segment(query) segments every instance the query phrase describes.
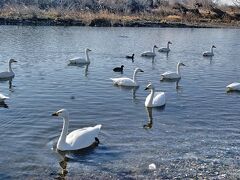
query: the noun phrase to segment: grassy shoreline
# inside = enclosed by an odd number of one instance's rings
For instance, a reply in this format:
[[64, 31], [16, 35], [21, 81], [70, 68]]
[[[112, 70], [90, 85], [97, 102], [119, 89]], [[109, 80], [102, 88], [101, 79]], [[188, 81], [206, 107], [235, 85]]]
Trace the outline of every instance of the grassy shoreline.
[[85, 26], [108, 27], [178, 27], [183, 28], [187, 27], [194, 28], [206, 28], [219, 27], [224, 28], [228, 27], [233, 28], [240, 28], [240, 23], [239, 19], [234, 19], [230, 17], [218, 18], [214, 17], [214, 15], [208, 15], [202, 14], [201, 17], [191, 14], [184, 15], [180, 14], [173, 13], [169, 13], [166, 15], [161, 15], [158, 13], [154, 13], [150, 12], [130, 14], [118, 13], [114, 13], [106, 11], [95, 12], [85, 11], [70, 11], [58, 9], [42, 10], [35, 7], [22, 7], [20, 8], [0, 9], [0, 25], [26, 25], [49, 26]]

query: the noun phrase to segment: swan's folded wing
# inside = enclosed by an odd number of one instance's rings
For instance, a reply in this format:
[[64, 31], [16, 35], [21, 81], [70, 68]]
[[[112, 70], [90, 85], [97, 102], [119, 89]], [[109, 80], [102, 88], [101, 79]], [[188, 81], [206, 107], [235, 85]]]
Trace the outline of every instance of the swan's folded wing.
[[165, 77], [169, 77], [171, 74], [175, 74], [177, 73], [170, 71], [168, 71], [162, 74], [161, 75], [161, 76]]
[[155, 53], [148, 51], [144, 52], [140, 55], [143, 56], [155, 56]]
[[170, 50], [167, 48], [162, 48], [157, 51], [161, 52], [165, 52]]
[[81, 63], [82, 61], [82, 63], [87, 61], [83, 58], [79, 57], [76, 57], [68, 60], [70, 61], [68, 62], [73, 63]]
[[165, 97], [165, 93], [163, 92], [155, 92], [154, 94], [153, 103], [152, 104], [154, 105], [161, 106], [165, 105], [165, 101], [166, 101]]
[[95, 142], [95, 137], [97, 137], [100, 131], [101, 127], [101, 125], [97, 125], [93, 127], [88, 127], [80, 129], [75, 130], [68, 134], [66, 138], [66, 142], [75, 149], [80, 149], [85, 148], [91, 145]]
[[129, 78], [124, 77], [122, 78], [111, 78], [111, 80], [112, 80], [114, 84], [119, 85], [123, 85], [128, 86], [129, 85], [130, 86], [134, 84], [135, 84], [133, 80]]
[[7, 72], [1, 72], [0, 75], [0, 80], [2, 77], [2, 79], [6, 78], [10, 78], [10, 77], [14, 76], [14, 74], [10, 72], [6, 71]]

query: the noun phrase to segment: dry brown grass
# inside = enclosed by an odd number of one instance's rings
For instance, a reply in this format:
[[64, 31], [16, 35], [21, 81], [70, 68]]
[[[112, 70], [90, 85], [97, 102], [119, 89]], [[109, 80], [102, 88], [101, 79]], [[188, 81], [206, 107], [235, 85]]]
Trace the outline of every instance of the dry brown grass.
[[[133, 22], [144, 21], [151, 22], [172, 23], [179, 22], [191, 24], [199, 24], [203, 23], [207, 24], [216, 23], [222, 24], [226, 23], [235, 24], [239, 27], [239, 21], [233, 21], [229, 18], [221, 19], [214, 19], [214, 14], [208, 10], [204, 9], [199, 10], [203, 17], [197, 17], [192, 14], [188, 14], [184, 15], [177, 11], [171, 7], [160, 6], [159, 8], [151, 11], [138, 13], [135, 14], [113, 13], [106, 10], [97, 12], [85, 11], [81, 11], [67, 10], [59, 8], [54, 9], [42, 10], [37, 7], [33, 6], [16, 6], [10, 5], [12, 6], [6, 6], [2, 9], [0, 9], [0, 18], [17, 19], [40, 19], [63, 20], [72, 20], [81, 21], [88, 26], [93, 20], [98, 19], [103, 19], [109, 21], [112, 25], [116, 23], [124, 24]], [[228, 8], [224, 7], [227, 12], [231, 15], [238, 13], [240, 14], [240, 8]]]

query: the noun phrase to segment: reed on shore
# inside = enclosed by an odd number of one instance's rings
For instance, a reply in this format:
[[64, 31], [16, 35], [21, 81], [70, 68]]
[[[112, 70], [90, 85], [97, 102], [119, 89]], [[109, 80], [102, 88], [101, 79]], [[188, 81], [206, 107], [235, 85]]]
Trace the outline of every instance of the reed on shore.
[[108, 8], [99, 10], [85, 9], [72, 9], [61, 7], [51, 8], [41, 8], [35, 5], [22, 5], [13, 4], [4, 6], [0, 8], [0, 24], [18, 24], [53, 25], [71, 25], [94, 26], [169, 26], [177, 26], [185, 24], [189, 26], [204, 27], [224, 27], [229, 26], [240, 27], [240, 8], [236, 6], [225, 6], [221, 8], [213, 7], [207, 8], [203, 7], [193, 8], [178, 3], [173, 5], [162, 5], [155, 8], [139, 11], [125, 10], [127, 11], [117, 11], [109, 10]]

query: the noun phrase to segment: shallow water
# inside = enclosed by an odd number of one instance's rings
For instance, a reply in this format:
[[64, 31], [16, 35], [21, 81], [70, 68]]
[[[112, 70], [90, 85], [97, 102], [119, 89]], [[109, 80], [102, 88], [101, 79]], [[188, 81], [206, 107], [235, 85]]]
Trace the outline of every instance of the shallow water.
[[[19, 62], [12, 65], [16, 75], [13, 81], [13, 86], [10, 90], [7, 82], [0, 82], [0, 92], [10, 97], [6, 102], [8, 108], [0, 107], [0, 179], [18, 178], [25, 179], [49, 179], [61, 176], [62, 169], [59, 163], [65, 159], [68, 173], [64, 176], [68, 178], [101, 179], [113, 179], [196, 178], [240, 179], [240, 158], [239, 154], [240, 148], [239, 93], [226, 93], [225, 86], [235, 81], [239, 81], [240, 73], [240, 50], [240, 29], [202, 29], [136, 28], [101, 28], [79, 27], [36, 27], [0, 26], [0, 71], [6, 70], [8, 59], [15, 58]], [[62, 128], [62, 119], [51, 117], [51, 113], [64, 107], [70, 111], [70, 130], [102, 123], [102, 129], [99, 135], [100, 145], [96, 148], [84, 153], [68, 153], [64, 156], [55, 151], [55, 147]], [[148, 113], [144, 106], [145, 97], [149, 94], [144, 89], [150, 80], [157, 89], [166, 92], [167, 103], [164, 109], [152, 109], [152, 121], [149, 121]], [[126, 76], [131, 77], [135, 67], [141, 67], [145, 73], [139, 73], [138, 78], [141, 86], [136, 90], [115, 87], [109, 78], [114, 77]], [[177, 62], [181, 60], [188, 66], [182, 68], [182, 77], [177, 90], [174, 82], [159, 82], [160, 74], [168, 70], [175, 70]], [[168, 55], [157, 53], [155, 60], [140, 57], [140, 53], [146, 50], [151, 50], [153, 45], [165, 46], [168, 39], [172, 41], [171, 51]], [[86, 71], [84, 67], [68, 66], [67, 60], [76, 56], [84, 56], [83, 50], [87, 47], [93, 50], [90, 55], [91, 63]], [[213, 43], [216, 47], [215, 56], [211, 59], [202, 57], [201, 53], [209, 48]], [[112, 68], [124, 64], [124, 74], [113, 72]], [[125, 54], [136, 53], [135, 62], [125, 59]], [[155, 163], [157, 168], [155, 171], [148, 170], [148, 164]], [[150, 128], [142, 128], [148, 124]]]

